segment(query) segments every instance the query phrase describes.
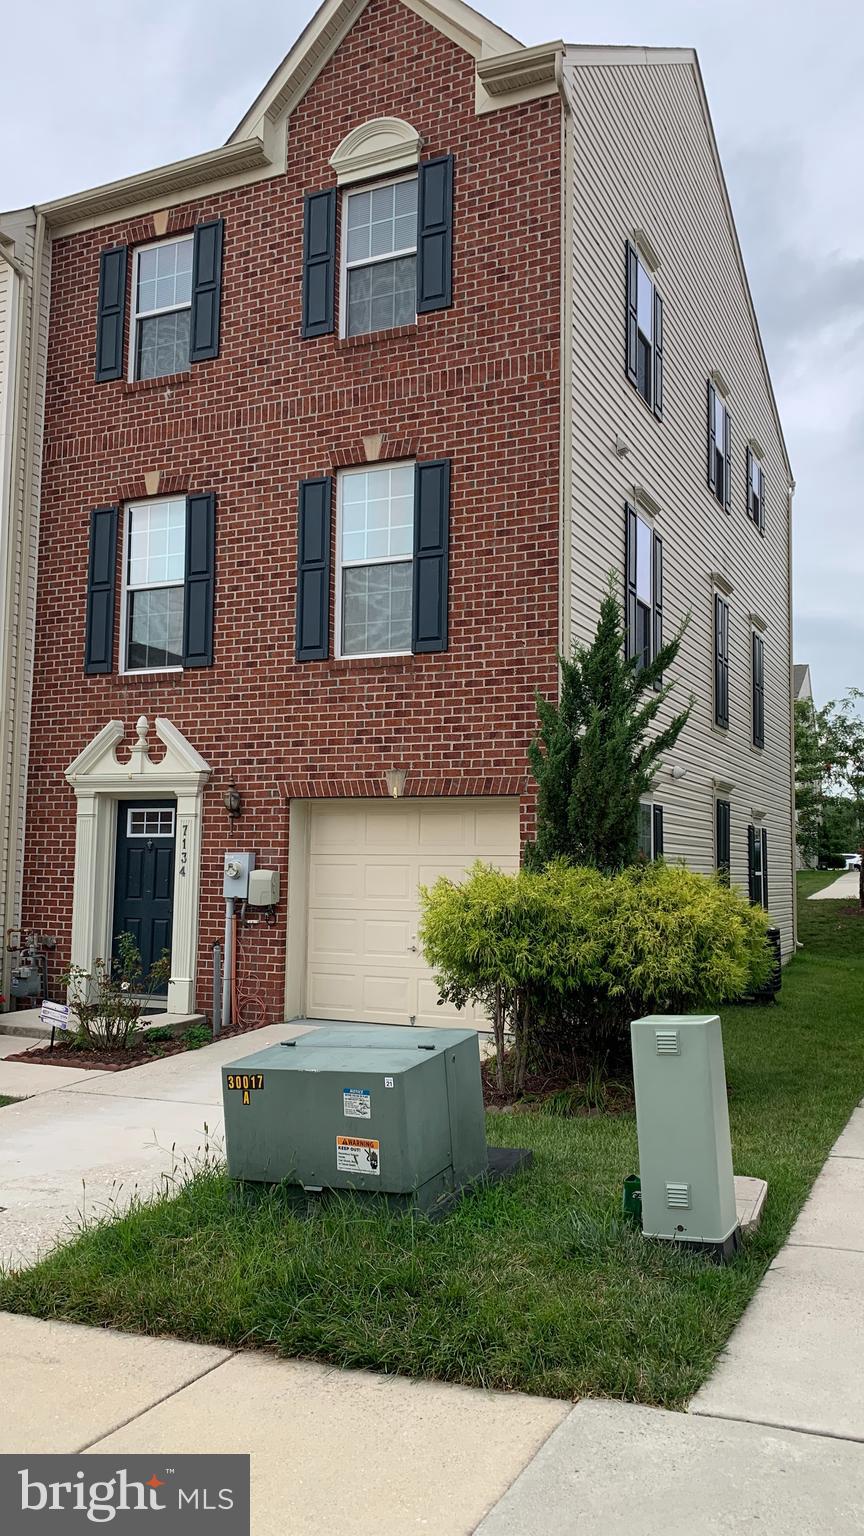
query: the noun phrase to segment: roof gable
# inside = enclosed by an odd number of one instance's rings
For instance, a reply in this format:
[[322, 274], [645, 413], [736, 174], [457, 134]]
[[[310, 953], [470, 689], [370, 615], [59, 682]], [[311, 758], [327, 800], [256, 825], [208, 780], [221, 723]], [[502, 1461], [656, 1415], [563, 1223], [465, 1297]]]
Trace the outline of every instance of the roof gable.
[[[318, 10], [228, 139], [229, 144], [250, 137], [261, 136], [263, 124], [271, 125], [294, 110], [371, 0], [324, 0]], [[458, 45], [476, 60], [510, 52], [523, 46], [516, 39], [460, 0], [400, 0], [404, 5]]]

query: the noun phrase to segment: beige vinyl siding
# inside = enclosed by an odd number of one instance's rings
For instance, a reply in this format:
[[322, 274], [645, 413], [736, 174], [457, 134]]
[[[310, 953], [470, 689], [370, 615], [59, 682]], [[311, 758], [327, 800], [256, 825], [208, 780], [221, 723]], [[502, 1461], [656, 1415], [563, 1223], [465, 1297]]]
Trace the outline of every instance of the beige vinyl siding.
[[[21, 892], [35, 625], [39, 514], [50, 273], [50, 252], [43, 226], [31, 208], [0, 216], [5, 250], [13, 257], [15, 268], [0, 258], [0, 602], [4, 614], [0, 647], [0, 929], [20, 923]], [[4, 954], [4, 973], [0, 989], [8, 995], [8, 956]]]
[[[747, 889], [747, 825], [763, 810], [767, 827], [770, 908], [788, 954], [793, 946], [789, 589], [789, 474], [704, 114], [694, 61], [685, 54], [679, 62], [569, 63], [564, 68], [572, 141], [572, 458], [569, 596], [570, 639], [589, 640], [612, 569], [617, 593], [623, 596], [625, 505], [641, 485], [660, 506], [654, 525], [663, 540], [666, 638], [689, 612], [690, 622], [674, 672], [677, 686], [667, 712], [693, 698], [692, 717], [657, 781], [655, 798], [665, 806], [665, 854], [703, 872], [713, 870], [715, 781], [731, 782], [732, 876]], [[645, 232], [661, 262], [655, 279], [664, 303], [664, 420], [658, 423], [625, 374], [625, 241], [636, 228]], [[732, 428], [732, 503], [727, 515], [707, 486], [707, 379], [718, 368], [728, 386]], [[730, 583], [730, 727], [720, 732], [713, 726], [713, 572]], [[751, 620], [755, 613], [765, 622], [765, 748], [751, 747]], [[746, 446], [752, 436], [763, 447], [767, 494], [764, 538], [747, 517], [745, 495]], [[623, 458], [615, 452], [616, 434], [629, 446]], [[683, 778], [671, 779], [672, 763], [687, 770]]]

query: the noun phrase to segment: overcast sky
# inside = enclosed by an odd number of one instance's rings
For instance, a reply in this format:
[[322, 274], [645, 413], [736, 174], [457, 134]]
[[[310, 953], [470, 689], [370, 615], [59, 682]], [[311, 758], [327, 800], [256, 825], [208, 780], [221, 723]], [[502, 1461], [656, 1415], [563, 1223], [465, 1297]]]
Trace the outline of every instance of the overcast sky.
[[[859, 454], [864, 436], [860, 357], [864, 343], [864, 201], [861, 196], [861, 147], [864, 142], [864, 8], [859, 0], [820, 0], [815, 10], [803, 0], [584, 0], [577, 6], [557, 0], [490, 0], [485, 12], [528, 45], [560, 37], [572, 42], [696, 45], [700, 58], [798, 488], [795, 502], [796, 660], [810, 662], [818, 703], [864, 682], [864, 520], [858, 505]], [[150, 0], [143, 6], [116, 0], [40, 0], [36, 5], [8, 7], [0, 72], [0, 209], [55, 197], [222, 144], [312, 14], [315, 0]]]

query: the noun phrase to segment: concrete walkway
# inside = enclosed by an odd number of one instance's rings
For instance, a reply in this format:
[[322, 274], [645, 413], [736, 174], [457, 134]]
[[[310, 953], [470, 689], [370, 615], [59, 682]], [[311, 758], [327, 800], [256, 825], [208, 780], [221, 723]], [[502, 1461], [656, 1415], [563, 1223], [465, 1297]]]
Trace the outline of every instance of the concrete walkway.
[[855, 870], [849, 870], [842, 874], [830, 884], [813, 893], [808, 899], [813, 900], [839, 899], [857, 901], [859, 892], [859, 872]]
[[[222, 1148], [221, 1064], [305, 1031], [305, 1026], [279, 1025], [213, 1043], [197, 1051], [170, 1056], [119, 1073], [56, 1068], [0, 1060], [0, 1093], [24, 1100], [0, 1109], [0, 1265], [19, 1267], [30, 1263], [59, 1240], [69, 1239], [83, 1215], [123, 1209], [136, 1194], [146, 1198], [181, 1169]], [[14, 1048], [23, 1041], [8, 1037]]]

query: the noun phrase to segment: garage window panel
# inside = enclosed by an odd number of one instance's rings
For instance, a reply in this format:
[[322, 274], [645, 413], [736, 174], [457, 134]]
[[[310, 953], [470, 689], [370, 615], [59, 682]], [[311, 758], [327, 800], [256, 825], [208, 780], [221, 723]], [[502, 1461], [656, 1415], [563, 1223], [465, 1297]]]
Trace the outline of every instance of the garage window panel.
[[339, 654], [347, 656], [409, 653], [412, 640], [412, 579], [414, 528], [414, 464], [397, 464], [343, 473], [338, 482], [339, 546]]

